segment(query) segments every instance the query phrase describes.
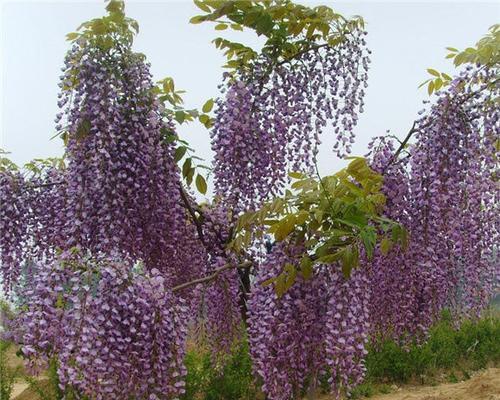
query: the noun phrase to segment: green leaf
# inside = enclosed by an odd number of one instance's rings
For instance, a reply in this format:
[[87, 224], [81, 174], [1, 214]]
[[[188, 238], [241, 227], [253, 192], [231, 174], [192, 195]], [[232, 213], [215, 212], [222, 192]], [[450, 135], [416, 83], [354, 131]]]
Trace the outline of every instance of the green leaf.
[[430, 83], [429, 81], [428, 88], [428, 94], [431, 95], [433, 93], [434, 89], [434, 83], [432, 80]]
[[284, 292], [288, 291], [293, 285], [295, 282], [297, 274], [297, 271], [294, 265], [287, 263], [284, 268], [285, 279], [284, 282]]
[[289, 172], [288, 174], [291, 178], [296, 179], [302, 179], [306, 178], [306, 175], [302, 174], [304, 173], [296, 172]]
[[380, 243], [380, 250], [383, 255], [386, 256], [389, 252], [392, 247], [392, 242], [389, 238], [385, 237], [384, 237]]
[[277, 225], [277, 226], [276, 230], [274, 234], [275, 238], [278, 242], [283, 240], [294, 230], [295, 226], [295, 216], [291, 215], [281, 220]]
[[75, 135], [77, 140], [83, 140], [90, 133], [91, 125], [90, 121], [86, 119], [84, 119], [79, 124]]
[[276, 277], [271, 277], [273, 278], [270, 278], [262, 282], [263, 287], [264, 286], [268, 286], [272, 284], [276, 281]]
[[408, 233], [407, 229], [406, 229], [402, 227], [401, 230], [402, 228], [401, 238], [401, 242], [403, 250], [406, 250], [408, 246], [409, 241], [408, 237]]
[[205, 21], [205, 17], [201, 15], [199, 15], [191, 18], [189, 22], [192, 24], [199, 24]]
[[185, 117], [186, 117], [185, 113], [182, 111], [176, 111], [175, 114], [175, 118], [178, 123], [181, 124], [185, 121]]
[[301, 274], [305, 280], [309, 280], [312, 277], [313, 273], [313, 263], [311, 259], [307, 256], [304, 256], [301, 261], [300, 264], [300, 270]]
[[228, 27], [228, 25], [224, 23], [220, 23], [215, 26], [215, 30], [219, 30], [218, 31], [222, 30], [226, 30]]
[[285, 279], [286, 279], [284, 274], [281, 274], [276, 277], [274, 286], [275, 292], [279, 299], [280, 298], [281, 298], [285, 292]]
[[76, 32], [71, 32], [73, 33], [68, 33], [66, 36], [66, 40], [68, 41], [72, 41], [76, 39], [80, 36], [80, 34]]
[[273, 29], [274, 23], [270, 15], [266, 14], [263, 15], [257, 19], [256, 24], [256, 31], [259, 35], [262, 34], [266, 34], [268, 33]]
[[440, 73], [437, 71], [433, 69], [430, 68], [428, 69], [427, 70], [428, 73], [437, 77], [440, 77]]
[[331, 264], [340, 260], [341, 260], [344, 254], [345, 249], [341, 249], [336, 252], [332, 254], [323, 255], [316, 260], [318, 263], [325, 264]]
[[202, 110], [205, 113], [209, 113], [212, 109], [214, 104], [214, 100], [212, 99], [210, 99], [203, 105]]
[[107, 27], [103, 20], [104, 19], [97, 19], [91, 24], [91, 28], [94, 34], [100, 35], [106, 33], [107, 29]]
[[203, 11], [204, 11], [210, 14], [211, 10], [206, 4], [205, 5], [202, 1], [198, 0], [194, 0], [195, 5]]
[[201, 123], [205, 125], [210, 122], [210, 118], [207, 114], [203, 114], [198, 117], [200, 118], [198, 118]]
[[123, 12], [123, 2], [115, 0], [111, 0], [107, 6], [106, 5], [106, 10], [111, 13]]
[[190, 168], [186, 175], [186, 183], [189, 185], [191, 185], [194, 175], [195, 171], [195, 168], [191, 167]]
[[368, 229], [361, 230], [360, 235], [363, 243], [368, 259], [372, 258], [376, 242], [377, 235], [374, 229]]
[[347, 246], [344, 250], [342, 257], [342, 270], [343, 274], [346, 279], [350, 277], [353, 265], [353, 263], [354, 259], [352, 250], [350, 246]]
[[187, 147], [185, 146], [180, 146], [178, 147], [177, 147], [174, 154], [174, 158], [175, 162], [177, 162], [181, 160], [184, 156], [187, 150]]
[[434, 90], [437, 91], [443, 86], [443, 80], [442, 82], [441, 78], [437, 78], [439, 79], [435, 79], [434, 84]]
[[202, 175], [198, 174], [196, 177], [195, 183], [198, 190], [201, 194], [206, 194], [207, 190], [207, 184], [205, 179]]
[[184, 163], [182, 169], [183, 177], [186, 178], [187, 178], [190, 172], [191, 168], [192, 162], [191, 158], [187, 158]]

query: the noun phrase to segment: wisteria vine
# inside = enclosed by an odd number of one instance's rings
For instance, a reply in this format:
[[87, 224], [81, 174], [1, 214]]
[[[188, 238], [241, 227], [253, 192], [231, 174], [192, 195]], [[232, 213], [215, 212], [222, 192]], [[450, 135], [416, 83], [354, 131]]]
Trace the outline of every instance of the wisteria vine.
[[[500, 270], [496, 252], [500, 222], [498, 210], [499, 87], [497, 65], [470, 64], [436, 93], [435, 101], [426, 106], [402, 143], [387, 135], [371, 142], [367, 162], [383, 183], [377, 202], [361, 204], [369, 208], [386, 201], [377, 222], [397, 221], [409, 233], [408, 247], [388, 238], [386, 231], [374, 234], [385, 238], [357, 252], [355, 268], [347, 274], [338, 258], [320, 263], [310, 252], [319, 233], [306, 239], [292, 225], [282, 237], [273, 231], [275, 242], [263, 238], [265, 214], [259, 206], [286, 190], [289, 170], [312, 172], [322, 131], [333, 131], [337, 156], [350, 153], [366, 87], [369, 56], [362, 24], [353, 24], [332, 40], [323, 43], [312, 28], [287, 35], [292, 49], [279, 58], [271, 51], [262, 52], [248, 65], [224, 74], [210, 137], [215, 156], [213, 166], [216, 199], [210, 204], [199, 204], [184, 183], [176, 160], [177, 138], [171, 113], [166, 113], [144, 56], [131, 50], [134, 22], [125, 17], [122, 2], [114, 0], [108, 3], [109, 16], [83, 24], [83, 31], [74, 35], [62, 69], [56, 128], [67, 145], [63, 163], [33, 168], [26, 174], [0, 158], [0, 273], [3, 287], [20, 306], [7, 334], [22, 344], [22, 350], [33, 371], [55, 362], [62, 391], [75, 398], [96, 399], [120, 398], [173, 399], [183, 395], [185, 386], [184, 350], [190, 327], [204, 326], [214, 353], [225, 355], [247, 330], [256, 381], [270, 400], [291, 400], [315, 391], [324, 376], [337, 397], [350, 393], [364, 379], [367, 344], [390, 338], [405, 344], [423, 340], [444, 309], [451, 309], [459, 319], [479, 317], [498, 284]], [[238, 218], [250, 209], [256, 216], [246, 249], [235, 249]], [[279, 295], [271, 283], [286, 271], [294, 275], [290, 286]], [[355, 192], [368, 189], [361, 183], [340, 173], [339, 178]], [[355, 237], [356, 224], [352, 230], [341, 233], [339, 246]], [[304, 9], [289, 2], [287, 10], [300, 18]], [[344, 207], [327, 196], [321, 199], [329, 208]], [[336, 19], [324, 8], [328, 27]], [[264, 7], [258, 2], [249, 2], [249, 7]], [[328, 223], [317, 229], [328, 233]], [[276, 17], [279, 34], [283, 21]], [[319, 178], [321, 188], [330, 182]], [[301, 265], [305, 254], [310, 264]]]

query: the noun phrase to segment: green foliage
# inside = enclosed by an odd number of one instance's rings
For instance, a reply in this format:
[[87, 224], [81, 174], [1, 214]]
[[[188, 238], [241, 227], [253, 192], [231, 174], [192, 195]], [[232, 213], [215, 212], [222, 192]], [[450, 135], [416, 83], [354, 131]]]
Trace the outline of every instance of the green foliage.
[[77, 28], [77, 32], [68, 33], [66, 37], [68, 41], [72, 41], [83, 40], [91, 42], [95, 46], [102, 49], [107, 50], [124, 46], [128, 47], [132, 44], [135, 34], [139, 32], [139, 24], [134, 20], [125, 16], [124, 10], [125, 4], [123, 0], [109, 0], [106, 8], [108, 15], [104, 17], [93, 19], [82, 24]]
[[[351, 395], [352, 399], [370, 397], [378, 393], [389, 393], [391, 384], [407, 383], [412, 380], [418, 380], [425, 384], [433, 381], [422, 381], [423, 377], [431, 378], [439, 372], [447, 371], [447, 380], [452, 383], [459, 380], [458, 373], [465, 379], [470, 378], [470, 371], [486, 367], [490, 364], [497, 365], [500, 361], [500, 319], [496, 317], [486, 317], [477, 321], [466, 321], [458, 328], [454, 327], [450, 313], [444, 313], [442, 320], [430, 330], [427, 343], [415, 344], [403, 347], [393, 341], [387, 341], [369, 349], [366, 366], [367, 374], [365, 381], [354, 389]], [[242, 400], [257, 399], [261, 395], [253, 381], [251, 370], [251, 359], [248, 352], [248, 343], [244, 339], [235, 349], [224, 365], [215, 365], [209, 352], [194, 348], [188, 352], [185, 360], [188, 372], [186, 383], [186, 393], [181, 399], [186, 400]], [[320, 378], [322, 391], [328, 392], [328, 373]]]
[[13, 390], [13, 386], [20, 373], [20, 368], [12, 368], [8, 364], [7, 350], [13, 345], [9, 342], [0, 340], [0, 399], [4, 400], [9, 400]]
[[[292, 60], [298, 55], [320, 46], [334, 46], [343, 40], [352, 30], [364, 27], [364, 22], [362, 18], [357, 16], [348, 20], [327, 6], [320, 6], [311, 8], [293, 3], [289, 0], [268, 0], [264, 1], [256, 0], [194, 0], [195, 3], [204, 14], [193, 17], [190, 22], [194, 24], [209, 21], [215, 23], [215, 30], [222, 31], [229, 29], [240, 31], [246, 28], [254, 30], [259, 36], [264, 36], [266, 40], [261, 52], [271, 59], [270, 69], [274, 65]], [[227, 61], [225, 67], [235, 70], [252, 70], [255, 61], [259, 55], [255, 50], [242, 44], [219, 37], [213, 40], [217, 48], [224, 50]]]
[[11, 172], [19, 170], [18, 166], [7, 158], [6, 155], [10, 153], [0, 148], [0, 172], [4, 171], [8, 171]]
[[448, 85], [452, 80], [451, 76], [445, 73], [441, 73], [434, 69], [429, 68], [427, 71], [432, 77], [428, 79], [418, 86], [419, 88], [427, 84], [428, 93], [430, 96], [433, 92], [437, 91], [443, 87]]
[[[489, 33], [476, 43], [476, 47], [469, 47], [462, 51], [452, 47], [445, 48], [450, 52], [445, 58], [452, 59], [456, 67], [465, 64], [479, 64], [491, 68], [498, 68], [500, 61], [500, 24], [495, 24], [489, 29]], [[440, 72], [430, 68], [426, 71], [432, 76], [418, 86], [420, 87], [426, 85], [429, 95], [447, 85], [451, 82], [451, 78], [448, 74]], [[496, 84], [497, 80], [491, 84]]]
[[201, 352], [197, 349], [192, 350], [187, 353], [185, 361], [188, 373], [186, 379], [186, 392], [182, 398], [184, 400], [233, 400], [237, 399], [244, 400], [253, 400], [257, 398], [258, 393], [253, 383], [252, 368], [248, 345], [247, 341], [243, 341], [235, 347], [233, 352], [227, 359], [224, 365], [215, 365], [210, 352]]
[[351, 394], [350, 398], [354, 400], [357, 399], [365, 397], [370, 397], [374, 395], [376, 393], [373, 385], [369, 383], [362, 383], [354, 388]]
[[[339, 262], [346, 277], [350, 276], [351, 271], [359, 265], [359, 257], [363, 251], [370, 260], [378, 244], [381, 246], [381, 252], [385, 254], [396, 244], [406, 247], [408, 240], [406, 230], [400, 225], [381, 216], [385, 203], [385, 197], [381, 191], [383, 177], [371, 169], [364, 158], [354, 157], [349, 165], [334, 175], [316, 178], [295, 172], [290, 173], [290, 177], [294, 179], [291, 190], [287, 190], [285, 195], [265, 204], [258, 210], [245, 213], [239, 218], [235, 231], [235, 237], [229, 246], [237, 251], [249, 246], [254, 236], [261, 237], [265, 233], [273, 235], [278, 242], [287, 240], [305, 248], [305, 252], [298, 262], [298, 268], [291, 264], [285, 265], [281, 274], [264, 283], [273, 284], [279, 297], [294, 284], [297, 275], [301, 274], [305, 279], [309, 279], [312, 275], [315, 264], [330, 264]], [[265, 231], [256, 227], [266, 227]]]
[[84, 400], [88, 400], [88, 397], [77, 393], [73, 388], [68, 387], [63, 391], [59, 385], [59, 379], [57, 371], [58, 363], [56, 359], [50, 359], [47, 374], [47, 379], [38, 379], [37, 377], [29, 376], [25, 376], [24, 378], [28, 385], [30, 391], [38, 396], [39, 400], [74, 400], [79, 399]]
[[474, 370], [485, 367], [490, 363], [500, 363], [500, 319], [488, 317], [475, 322], [466, 320], [457, 330], [453, 325], [449, 314], [445, 314], [439, 323], [431, 329], [428, 341], [421, 345], [415, 344], [411, 345], [406, 349], [401, 347], [393, 341], [386, 341], [378, 347], [370, 349], [366, 362], [368, 373], [367, 380], [385, 380], [402, 383], [407, 382], [412, 378], [430, 374], [438, 369], [448, 369], [463, 364], [468, 369]]
[[447, 56], [447, 58], [452, 59], [455, 65], [458, 66], [466, 63], [475, 64], [479, 64], [491, 67], [496, 66], [500, 63], [500, 24], [496, 24], [489, 28], [489, 33], [476, 43], [476, 47], [469, 47], [462, 51], [456, 49], [451, 47], [446, 48], [450, 52]]

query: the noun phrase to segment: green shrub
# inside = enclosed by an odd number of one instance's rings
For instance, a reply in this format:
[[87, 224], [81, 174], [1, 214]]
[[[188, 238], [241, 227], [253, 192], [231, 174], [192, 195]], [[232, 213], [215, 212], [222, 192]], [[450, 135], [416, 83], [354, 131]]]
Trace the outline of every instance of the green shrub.
[[203, 351], [192, 350], [188, 352], [185, 361], [188, 373], [186, 379], [186, 392], [182, 400], [233, 400], [237, 399], [244, 400], [253, 400], [257, 398], [257, 391], [253, 383], [252, 369], [252, 365], [247, 341], [243, 341], [235, 347], [232, 353], [225, 361], [222, 365], [215, 365], [209, 352]]
[[7, 352], [11, 345], [10, 342], [0, 340], [0, 399], [4, 400], [9, 400], [13, 390], [13, 386], [16, 380], [20, 373], [19, 368], [13, 368], [8, 365], [8, 361]]
[[468, 369], [473, 370], [486, 367], [490, 363], [500, 363], [500, 318], [487, 317], [477, 321], [464, 321], [458, 329], [454, 327], [449, 313], [444, 313], [442, 320], [430, 330], [427, 342], [421, 345], [413, 344], [404, 349], [393, 341], [385, 341], [377, 347], [369, 350], [366, 363], [368, 378], [383, 381], [398, 382], [402, 383], [407, 382], [412, 378], [428, 375], [439, 369], [448, 369], [461, 364], [466, 365]]

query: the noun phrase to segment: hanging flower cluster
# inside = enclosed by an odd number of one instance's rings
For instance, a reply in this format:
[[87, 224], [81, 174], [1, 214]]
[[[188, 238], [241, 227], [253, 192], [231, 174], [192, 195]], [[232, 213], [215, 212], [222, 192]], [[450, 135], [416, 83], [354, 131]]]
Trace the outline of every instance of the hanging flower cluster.
[[365, 270], [357, 270], [352, 273], [351, 277], [347, 278], [338, 270], [338, 266], [329, 266], [335, 271], [329, 271], [328, 292], [329, 298], [327, 308], [327, 315], [325, 323], [325, 361], [331, 375], [329, 382], [334, 393], [339, 397], [343, 393], [350, 393], [352, 389], [363, 381], [366, 371], [364, 359], [367, 353], [366, 347], [370, 327], [369, 320], [369, 305], [372, 300], [370, 284]]
[[[322, 337], [326, 305], [326, 291], [325, 282], [318, 278], [296, 283], [282, 298], [278, 298], [272, 286], [263, 284], [269, 279], [280, 273], [285, 264], [294, 262], [293, 252], [300, 250], [276, 245], [273, 249], [264, 264], [260, 266], [248, 304], [249, 311], [248, 328], [250, 347], [255, 374], [263, 381], [262, 389], [271, 400], [282, 400], [296, 398], [301, 392], [309, 375], [317, 374], [322, 366], [324, 351], [324, 345]], [[286, 254], [288, 249], [293, 254]]]
[[[237, 268], [233, 268], [225, 271], [220, 274], [217, 279], [204, 290], [204, 296], [203, 308], [205, 311], [204, 316], [208, 342], [211, 346], [214, 353], [222, 355], [229, 353], [233, 344], [242, 330], [242, 323], [240, 303], [240, 284], [238, 272]], [[221, 257], [217, 257], [207, 272], [211, 273], [218, 268], [224, 267], [228, 261]]]
[[255, 281], [249, 302], [248, 332], [255, 373], [264, 382], [263, 390], [271, 400], [281, 400], [298, 398], [305, 389], [317, 386], [320, 375], [329, 374], [328, 380], [334, 394], [349, 393], [351, 389], [362, 381], [365, 372], [364, 359], [366, 354], [365, 345], [368, 339], [368, 313], [369, 287], [364, 271], [355, 271], [350, 279], [346, 279], [339, 270], [339, 265], [328, 265], [318, 270], [312, 278], [307, 280], [301, 278], [279, 299], [271, 285], [266, 285], [266, 281], [280, 273], [287, 263], [297, 263], [297, 255], [301, 254], [300, 249], [280, 244], [274, 247], [271, 253], [261, 267]]
[[8, 292], [19, 277], [21, 268], [21, 264], [25, 256], [25, 252], [24, 243], [26, 242], [28, 231], [27, 216], [29, 209], [25, 188], [25, 182], [23, 177], [18, 171], [11, 171], [6, 169], [0, 171], [0, 268], [3, 288]]
[[[56, 361], [62, 389], [93, 399], [171, 399], [183, 394], [185, 370], [183, 363], [187, 326], [201, 314], [215, 352], [227, 351], [240, 332], [242, 317], [247, 310], [248, 330], [255, 373], [270, 400], [298, 399], [306, 389], [316, 387], [321, 374], [328, 374], [332, 391], [339, 397], [363, 380], [367, 340], [390, 337], [404, 341], [423, 337], [445, 307], [467, 316], [478, 315], [488, 301], [500, 272], [493, 250], [498, 240], [498, 88], [494, 70], [484, 67], [470, 67], [450, 83], [412, 128], [416, 141], [405, 155], [386, 137], [370, 156], [371, 167], [384, 175], [385, 215], [408, 229], [410, 239], [407, 251], [387, 239], [373, 250], [373, 258], [360, 254], [360, 266], [346, 279], [335, 262], [313, 267], [308, 278], [298, 262], [306, 249], [288, 240], [269, 246], [267, 258], [261, 254], [258, 240], [236, 254], [231, 246], [234, 219], [245, 209], [253, 209], [283, 189], [289, 170], [312, 170], [321, 134], [330, 123], [336, 138], [335, 150], [340, 157], [350, 152], [358, 116], [362, 112], [369, 60], [363, 31], [356, 27], [333, 46], [316, 44], [284, 60], [261, 54], [251, 68], [226, 75], [212, 133], [216, 203], [211, 207], [197, 207], [191, 194], [184, 192], [175, 158], [175, 144], [163, 138], [174, 129], [155, 94], [148, 65], [142, 56], [131, 51], [129, 30], [123, 41], [112, 42], [123, 32], [110, 29], [115, 24], [128, 29], [121, 1], [109, 2], [110, 18], [90, 21], [67, 55], [61, 79], [56, 126], [67, 143], [66, 169], [48, 168], [27, 178], [13, 169], [0, 168], [0, 262], [2, 282], [7, 291], [15, 286], [22, 306], [12, 328], [33, 368]], [[277, 295], [269, 280], [288, 272], [296, 275], [282, 297]], [[236, 268], [243, 259], [254, 264], [255, 277]], [[190, 281], [213, 274], [215, 278], [206, 288]], [[345, 184], [364, 191], [347, 176]], [[291, 238], [293, 228], [284, 226]]]
[[427, 114], [417, 122], [417, 142], [412, 150], [410, 187], [411, 197], [408, 212], [412, 221], [412, 255], [422, 270], [423, 278], [419, 293], [428, 302], [422, 306], [425, 314], [435, 316], [445, 306], [462, 309], [467, 312], [478, 313], [487, 303], [492, 292], [495, 263], [492, 252], [498, 237], [498, 216], [495, 212], [498, 193], [495, 178], [497, 167], [494, 143], [500, 132], [497, 109], [484, 107], [493, 102], [498, 95], [498, 87], [486, 91], [488, 83], [494, 79], [494, 72], [487, 69], [468, 67], [463, 73], [452, 81], [449, 89], [442, 92]]
[[23, 342], [23, 352], [31, 360], [32, 366], [43, 365], [43, 361], [53, 358], [58, 361], [58, 373], [62, 387], [74, 390], [93, 399], [124, 398], [131, 396], [135, 398], [171, 398], [183, 393], [185, 369], [183, 363], [188, 318], [187, 310], [182, 301], [174, 297], [165, 284], [165, 280], [158, 270], [153, 269], [150, 273], [135, 270], [128, 265], [112, 261], [97, 262], [74, 253], [63, 254], [53, 263], [39, 265], [22, 294], [27, 309], [17, 323], [18, 339]]
[[[199, 292], [190, 288], [175, 294], [170, 290], [175, 286], [203, 275], [207, 267], [208, 257], [193, 223], [189, 222], [180, 197], [181, 182], [174, 156], [174, 144], [163, 141], [163, 131], [173, 131], [172, 123], [162, 119], [160, 105], [154, 94], [149, 67], [141, 56], [124, 47], [105, 49], [83, 40], [75, 43], [66, 58], [60, 85], [58, 128], [67, 142], [66, 155], [67, 167], [63, 170], [49, 169], [29, 179], [13, 174], [1, 173], [2, 219], [2, 275], [9, 286], [24, 268], [27, 287], [18, 289], [19, 296], [26, 299], [27, 309], [21, 309], [16, 325], [26, 328], [19, 337], [26, 355], [34, 366], [58, 358], [58, 372], [62, 387], [96, 399], [133, 397], [142, 398], [172, 398], [182, 393], [184, 372], [183, 363], [187, 322], [195, 316], [186, 309], [199, 306]], [[84, 261], [67, 261], [66, 253], [76, 251], [93, 262], [89, 270]], [[143, 270], [142, 274], [133, 273], [138, 266]]]
[[402, 161], [397, 159], [393, 143], [386, 140], [375, 150], [371, 161], [374, 168], [385, 173], [384, 191], [387, 198], [386, 215], [407, 227], [410, 237], [410, 246], [407, 252], [396, 249], [386, 256], [379, 253], [370, 266], [371, 286], [379, 301], [371, 303], [370, 317], [374, 336], [388, 336], [403, 340], [423, 337], [445, 307], [461, 315], [478, 315], [487, 304], [493, 292], [498, 266], [492, 251], [498, 238], [498, 217], [495, 211], [498, 193], [495, 182], [496, 164], [494, 141], [499, 132], [498, 113], [492, 106], [492, 99], [499, 94], [486, 87], [493, 77], [491, 70], [468, 67], [448, 88], [439, 93], [437, 101], [416, 123], [413, 129], [417, 140]]
[[297, 170], [309, 169], [313, 167], [320, 134], [331, 120], [336, 138], [335, 148], [339, 156], [349, 153], [354, 139], [354, 128], [357, 122], [359, 113], [363, 111], [363, 99], [367, 82], [368, 58], [363, 31], [355, 30], [336, 46], [319, 46], [298, 54], [292, 59], [277, 63], [265, 57], [257, 64], [250, 75], [242, 71], [235, 76], [226, 75], [226, 85], [223, 89], [224, 99], [219, 99], [214, 127], [211, 134], [214, 153], [214, 171], [216, 192], [229, 204], [241, 208], [253, 206], [279, 192], [286, 181], [286, 174], [289, 169]]
[[138, 54], [117, 49], [113, 55], [95, 48], [74, 46], [66, 61], [67, 68], [62, 78], [62, 87], [73, 85], [71, 90], [63, 90], [60, 103], [66, 109], [59, 116], [68, 135], [67, 154], [68, 159], [67, 178], [67, 192], [68, 202], [66, 220], [67, 246], [76, 246], [98, 252], [118, 251], [123, 255], [142, 259], [146, 264], [164, 270], [169, 266], [161, 264], [175, 262], [175, 238], [182, 234], [184, 212], [180, 203], [178, 170], [173, 160], [173, 145], [161, 142], [161, 129], [173, 129], [162, 122], [159, 116], [159, 105], [152, 93], [152, 85], [149, 67]]
[[[419, 311], [419, 296], [415, 288], [421, 278], [419, 267], [408, 256], [408, 251], [405, 251], [397, 244], [389, 250], [376, 249], [374, 258], [367, 266], [371, 290], [378, 300], [369, 302], [370, 330], [372, 340], [391, 338], [398, 340], [411, 339], [421, 336], [423, 325], [420, 323], [428, 317]], [[369, 146], [372, 152], [371, 165], [376, 171], [384, 174], [383, 192], [386, 197], [386, 205], [384, 211], [386, 217], [399, 222], [409, 230], [411, 237], [410, 220], [407, 210], [410, 199], [408, 167], [408, 154], [398, 163], [394, 163], [394, 154], [396, 150], [395, 140], [387, 137], [377, 138], [378, 145], [374, 150], [375, 140]], [[424, 325], [428, 326], [429, 320]]]

